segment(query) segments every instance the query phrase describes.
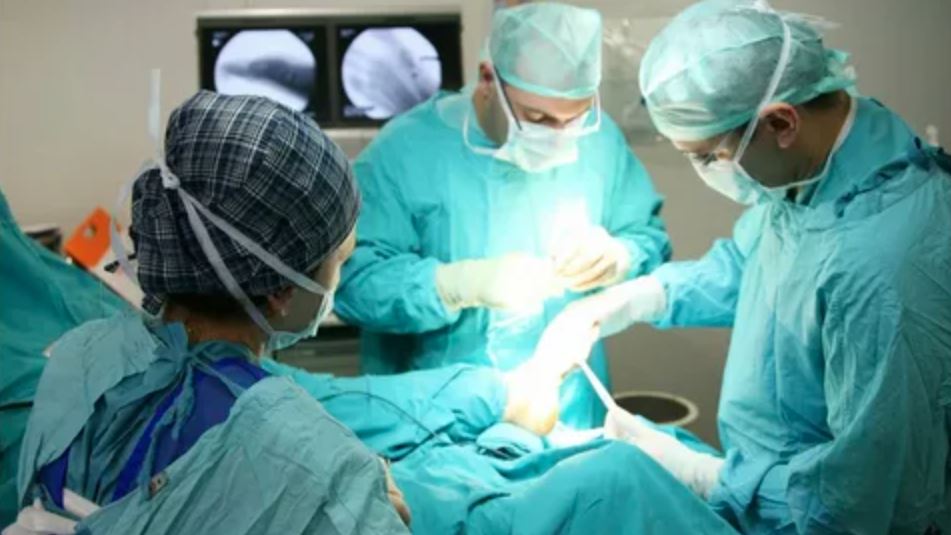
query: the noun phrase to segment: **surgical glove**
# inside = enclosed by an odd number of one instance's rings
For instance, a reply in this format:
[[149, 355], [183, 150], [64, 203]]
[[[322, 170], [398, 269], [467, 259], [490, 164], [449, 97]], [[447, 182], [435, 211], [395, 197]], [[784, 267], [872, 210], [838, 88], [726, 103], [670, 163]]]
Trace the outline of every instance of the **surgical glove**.
[[436, 271], [436, 289], [448, 309], [483, 307], [513, 311], [531, 311], [540, 307], [546, 299], [564, 294], [563, 282], [556, 278], [551, 261], [521, 253], [513, 253], [497, 258], [460, 261], [439, 266]]
[[572, 321], [580, 324], [593, 323], [600, 327], [600, 337], [606, 337], [615, 334], [639, 322], [651, 322], [660, 319], [667, 309], [666, 291], [658, 278], [648, 275], [604, 289], [600, 292], [573, 302], [567, 306], [561, 314], [573, 318]]
[[565, 280], [565, 286], [576, 292], [581, 292], [610, 285], [622, 280], [630, 269], [631, 261], [630, 254], [626, 246], [620, 241], [614, 238], [601, 226], [589, 225], [562, 234], [552, 249], [552, 255], [556, 274]]
[[707, 500], [717, 482], [724, 461], [709, 454], [695, 452], [681, 443], [675, 438], [654, 428], [642, 417], [634, 415], [614, 405], [609, 411], [605, 421], [605, 437], [627, 442], [639, 448], [699, 496]]
[[598, 324], [596, 318], [585, 314], [583, 309], [569, 309], [571, 305], [554, 318], [548, 325], [542, 335], [529, 362], [561, 377], [567, 374], [581, 361], [587, 360], [590, 355], [593, 346], [600, 337]]
[[504, 374], [503, 381], [507, 388], [508, 394], [503, 421], [515, 424], [540, 436], [548, 434], [557, 423], [560, 410], [559, 399], [561, 380], [559, 376], [537, 367], [529, 361], [513, 370]]

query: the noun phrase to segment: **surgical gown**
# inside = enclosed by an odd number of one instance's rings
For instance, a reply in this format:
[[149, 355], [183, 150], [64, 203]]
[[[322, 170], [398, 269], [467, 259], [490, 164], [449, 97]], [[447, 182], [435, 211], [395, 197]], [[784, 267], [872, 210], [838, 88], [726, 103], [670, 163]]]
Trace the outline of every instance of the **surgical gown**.
[[[500, 423], [507, 394], [496, 370], [463, 365], [397, 375], [344, 378], [312, 374], [271, 361], [262, 363], [271, 374], [290, 376], [379, 455], [392, 459], [392, 473], [413, 514], [412, 531], [420, 535], [461, 533], [478, 534], [563, 535], [685, 533], [721, 534], [735, 533], [729, 525], [645, 454], [628, 444], [596, 439], [565, 447], [554, 447], [545, 440], [508, 423]], [[672, 430], [689, 446], [709, 452], [696, 438], [681, 430]]]
[[[148, 328], [138, 317], [126, 315], [87, 324], [67, 334], [59, 343], [43, 376], [22, 459], [21, 492], [28, 503], [39, 470], [71, 446], [66, 487], [106, 505], [79, 525], [83, 533], [399, 533], [406, 532], [385, 494], [382, 466], [373, 453], [392, 459], [392, 473], [413, 513], [412, 532], [422, 534], [471, 533], [567, 534], [622, 533], [732, 533], [730, 526], [653, 461], [631, 445], [600, 440], [563, 448], [546, 448], [541, 438], [508, 424], [499, 424], [507, 394], [497, 370], [463, 365], [382, 377], [339, 378], [306, 372], [264, 358], [260, 364], [270, 375], [240, 394], [227, 420], [207, 430], [189, 450], [120, 500], [108, 503], [117, 477], [163, 395], [195, 358], [180, 323]], [[214, 359], [247, 353], [239, 347], [215, 341]], [[172, 421], [187, 418], [188, 404], [174, 405], [167, 414]]]
[[[640, 162], [633, 156], [617, 126], [605, 115], [599, 132], [580, 139], [578, 162], [533, 175], [490, 156], [476, 154], [463, 143], [462, 127], [466, 114], [472, 113], [471, 93], [442, 93], [390, 122], [357, 159], [354, 169], [365, 201], [358, 224], [356, 251], [344, 267], [335, 310], [345, 319], [364, 328], [362, 343], [363, 372], [390, 373], [467, 362], [510, 370], [530, 356], [545, 326], [576, 294], [549, 300], [541, 310], [518, 314], [483, 309], [447, 310], [436, 291], [434, 273], [440, 263], [499, 256], [518, 251], [545, 257], [557, 230], [578, 221], [601, 225], [627, 245], [632, 261], [629, 277], [651, 270], [670, 255], [668, 238], [659, 215], [661, 202]], [[562, 421], [580, 427], [592, 427], [603, 423], [604, 410], [587, 382], [579, 372], [567, 379], [562, 390]], [[607, 364], [600, 343], [589, 361], [602, 380], [607, 380]], [[468, 137], [474, 145], [492, 146], [472, 118]]]
[[[207, 342], [190, 346], [181, 323], [149, 325], [138, 316], [130, 313], [83, 324], [57, 341], [37, 389], [36, 401], [23, 442], [18, 487], [22, 506], [41, 496], [47, 509], [57, 509], [43, 470], [66, 453], [68, 461], [63, 478], [65, 487], [103, 506], [80, 525], [92, 533], [403, 533], [407, 531], [387, 498], [383, 468], [377, 457], [309, 395], [287, 378], [266, 377], [239, 394], [225, 421], [206, 430], [188, 450], [168, 464], [158, 468], [157, 439], [144, 452], [144, 469], [132, 492], [118, 499], [115, 491], [130, 458], [137, 455], [140, 438], [170, 427], [173, 438], [188, 432], [185, 424], [196, 410], [197, 370], [210, 370], [209, 364], [225, 358], [249, 358], [247, 349], [227, 342]], [[151, 419], [165, 400], [174, 400], [158, 422]]]
[[948, 532], [951, 471], [948, 454], [951, 423], [951, 160], [933, 147], [924, 147], [901, 120], [877, 101], [861, 98], [852, 130], [830, 162], [829, 175], [802, 193], [797, 203], [781, 202], [755, 205], [736, 224], [733, 239], [720, 241], [699, 261], [670, 263], [654, 272], [668, 290], [669, 308], [662, 326], [733, 326], [719, 408], [719, 432], [728, 455], [709, 503], [736, 526], [749, 533], [924, 533], [930, 528]]
[[40, 246], [22, 232], [14, 220], [4, 197], [0, 191], [0, 527], [13, 522], [17, 511], [16, 478], [20, 446], [36, 387], [46, 361], [43, 351], [65, 332], [90, 319], [110, 315], [126, 307], [121, 299], [88, 274]]

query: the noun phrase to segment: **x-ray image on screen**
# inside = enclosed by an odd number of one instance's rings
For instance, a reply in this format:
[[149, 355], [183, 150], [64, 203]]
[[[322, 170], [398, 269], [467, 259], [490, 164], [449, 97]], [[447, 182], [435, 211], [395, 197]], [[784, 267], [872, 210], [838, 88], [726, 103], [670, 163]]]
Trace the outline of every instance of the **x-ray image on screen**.
[[229, 95], [254, 95], [267, 97], [292, 109], [300, 111], [307, 110], [315, 90], [318, 65], [313, 53], [302, 37], [289, 30], [275, 29], [248, 29], [239, 31], [224, 43], [214, 65], [214, 85], [217, 92]]
[[[344, 106], [344, 116], [350, 118], [386, 119], [400, 113], [429, 98], [439, 89], [442, 82], [442, 66], [436, 47], [416, 29], [408, 27], [365, 28], [351, 41], [343, 56], [341, 64], [341, 76], [344, 92], [349, 103]], [[341, 29], [341, 37], [347, 39], [355, 29]]]

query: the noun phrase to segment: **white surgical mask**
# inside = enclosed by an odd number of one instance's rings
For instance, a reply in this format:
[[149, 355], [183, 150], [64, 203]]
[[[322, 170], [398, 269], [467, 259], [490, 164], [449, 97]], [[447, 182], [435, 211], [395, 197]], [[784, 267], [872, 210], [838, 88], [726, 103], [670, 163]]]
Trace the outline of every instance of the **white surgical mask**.
[[[180, 187], [180, 180], [167, 166], [161, 146], [159, 100], [160, 72], [156, 69], [152, 72], [152, 90], [149, 114], [149, 129], [156, 152], [151, 166], [159, 169], [164, 187], [176, 192], [185, 209], [189, 223], [206, 257], [228, 292], [240, 303], [251, 318], [268, 336], [266, 351], [271, 352], [289, 347], [302, 339], [315, 336], [320, 323], [332, 312], [333, 292], [309, 277], [294, 270], [230, 224], [209, 210], [187, 192]], [[226, 266], [208, 231], [202, 217], [239, 244], [269, 267], [298, 287], [289, 304], [290, 314], [284, 323], [290, 325], [300, 325], [300, 314], [304, 314], [310, 322], [299, 330], [275, 330], [262, 313], [246, 294]], [[114, 225], [110, 225], [110, 235], [112, 247], [123, 270], [131, 280], [136, 281], [136, 277]], [[131, 188], [131, 181], [121, 190], [117, 206], [121, 206], [127, 198]], [[315, 301], [314, 296], [321, 296], [319, 306], [308, 305]]]
[[[295, 345], [303, 339], [316, 337], [320, 324], [332, 313], [334, 296], [332, 291], [320, 296], [320, 304], [315, 308], [311, 303], [314, 299], [313, 295], [299, 291], [292, 298], [288, 306], [290, 310], [285, 321], [277, 321], [274, 326], [274, 330], [269, 337], [268, 347], [272, 350], [281, 350]], [[293, 330], [293, 326], [304, 322], [309, 322], [302, 329]], [[290, 325], [286, 330], [281, 328], [281, 324]]]
[[517, 122], [501, 86], [500, 78], [496, 72], [494, 83], [508, 123], [506, 142], [497, 148], [481, 147], [472, 145], [467, 137], [472, 113], [471, 108], [463, 121], [463, 138], [466, 145], [474, 152], [489, 155], [512, 164], [528, 172], [539, 172], [577, 161], [579, 154], [578, 139], [599, 129], [601, 118], [600, 98], [596, 93], [593, 106], [596, 114], [595, 122], [589, 126], [585, 126], [590, 112], [584, 114], [558, 129], [525, 121]]

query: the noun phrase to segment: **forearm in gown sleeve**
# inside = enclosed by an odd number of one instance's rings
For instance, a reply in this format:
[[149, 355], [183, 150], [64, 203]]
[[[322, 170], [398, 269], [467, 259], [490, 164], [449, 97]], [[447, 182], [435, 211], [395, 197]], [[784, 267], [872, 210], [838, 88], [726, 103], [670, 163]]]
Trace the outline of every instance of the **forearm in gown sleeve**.
[[739, 291], [747, 256], [759, 237], [762, 215], [762, 207], [755, 207], [746, 211], [735, 224], [732, 239], [723, 239], [715, 241], [711, 249], [699, 260], [673, 262], [663, 265], [652, 273], [662, 284], [666, 290], [667, 304], [666, 314], [656, 323], [660, 327], [729, 327], [733, 324]]
[[355, 170], [363, 198], [363, 204], [357, 227], [357, 246], [352, 256], [342, 269], [341, 283], [337, 291], [335, 311], [346, 321], [370, 330], [398, 334], [421, 333], [441, 328], [458, 320], [459, 312], [447, 309], [436, 290], [435, 271], [440, 262], [434, 258], [421, 255], [420, 240], [412, 221], [413, 216], [396, 183], [399, 179], [408, 180], [412, 177], [394, 176], [389, 170], [389, 164], [381, 158], [375, 158], [372, 144], [367, 153], [356, 161]]
[[368, 446], [387, 458], [398, 459], [428, 440], [472, 441], [484, 430], [502, 420], [507, 398], [507, 390], [498, 371], [490, 368], [456, 365], [438, 369], [417, 371], [394, 375], [345, 378], [312, 373], [265, 358], [263, 367], [272, 374], [289, 377], [325, 406], [328, 412], [354, 432]]
[[660, 216], [662, 200], [653, 187], [648, 173], [641, 163], [628, 150], [624, 150], [618, 162], [613, 186], [605, 200], [606, 221], [604, 225], [610, 235], [624, 243], [630, 255], [631, 265], [624, 279], [630, 279], [649, 272], [670, 258], [671, 246], [665, 226]]

